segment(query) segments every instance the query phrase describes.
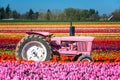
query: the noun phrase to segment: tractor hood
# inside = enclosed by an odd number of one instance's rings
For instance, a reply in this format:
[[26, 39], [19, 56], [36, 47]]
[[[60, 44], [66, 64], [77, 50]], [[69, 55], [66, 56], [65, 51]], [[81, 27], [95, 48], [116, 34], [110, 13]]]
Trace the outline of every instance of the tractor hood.
[[84, 36], [67, 36], [65, 37], [55, 37], [50, 40], [52, 40], [65, 41], [93, 41], [94, 39], [94, 37]]
[[41, 35], [42, 36], [46, 36], [44, 37], [51, 35], [53, 35], [48, 32], [34, 32], [30, 31], [32, 32], [26, 32], [28, 35], [33, 34]]

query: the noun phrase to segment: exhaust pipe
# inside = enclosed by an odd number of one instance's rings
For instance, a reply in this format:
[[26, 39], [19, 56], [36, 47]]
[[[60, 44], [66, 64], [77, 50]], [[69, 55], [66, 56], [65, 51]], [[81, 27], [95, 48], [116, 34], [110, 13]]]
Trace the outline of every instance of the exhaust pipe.
[[72, 20], [70, 23], [70, 36], [75, 36], [75, 28], [76, 27], [72, 26]]

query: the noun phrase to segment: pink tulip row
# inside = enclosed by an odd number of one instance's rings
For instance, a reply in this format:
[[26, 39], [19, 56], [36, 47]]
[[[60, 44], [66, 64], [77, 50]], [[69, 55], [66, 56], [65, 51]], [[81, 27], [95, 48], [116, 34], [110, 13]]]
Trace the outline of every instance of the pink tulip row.
[[13, 61], [15, 62], [7, 61], [3, 61], [1, 62], [0, 63], [0, 80], [119, 80], [120, 78], [120, 62], [112, 63], [92, 63], [84, 62], [86, 63], [76, 62], [69, 62], [64, 63], [52, 62], [30, 62], [32, 63], [26, 62], [21, 62]]

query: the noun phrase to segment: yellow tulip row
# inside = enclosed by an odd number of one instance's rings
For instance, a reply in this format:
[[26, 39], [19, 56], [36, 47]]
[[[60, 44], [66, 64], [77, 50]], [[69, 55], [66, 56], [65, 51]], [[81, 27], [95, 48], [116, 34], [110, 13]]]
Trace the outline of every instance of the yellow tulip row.
[[[0, 25], [6, 24], [9, 25], [13, 24], [12, 25], [14, 24], [17, 25], [30, 25], [28, 24], [33, 25], [69, 25], [71, 23], [69, 22], [0, 22]], [[72, 22], [74, 26], [75, 25], [120, 25], [120, 22]]]

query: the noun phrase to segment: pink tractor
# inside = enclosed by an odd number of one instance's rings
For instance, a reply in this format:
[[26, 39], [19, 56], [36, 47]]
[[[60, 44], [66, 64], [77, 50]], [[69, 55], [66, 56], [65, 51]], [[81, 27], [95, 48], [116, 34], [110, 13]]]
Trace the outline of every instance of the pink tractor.
[[72, 26], [70, 30], [73, 32], [70, 32], [70, 36], [62, 37], [52, 37], [50, 33], [46, 32], [36, 32], [30, 31], [32, 32], [25, 32], [27, 33], [26, 37], [23, 38], [18, 44], [16, 48], [16, 50], [15, 54], [17, 59], [33, 60], [36, 61], [46, 61], [51, 59], [53, 55], [56, 55], [60, 57], [62, 55], [70, 56], [74, 56], [75, 59], [73, 60], [79, 61], [88, 60], [86, 61], [92, 62], [93, 60], [91, 56], [92, 42], [94, 39], [94, 37], [80, 36], [74, 36], [74, 27], [72, 30]]

